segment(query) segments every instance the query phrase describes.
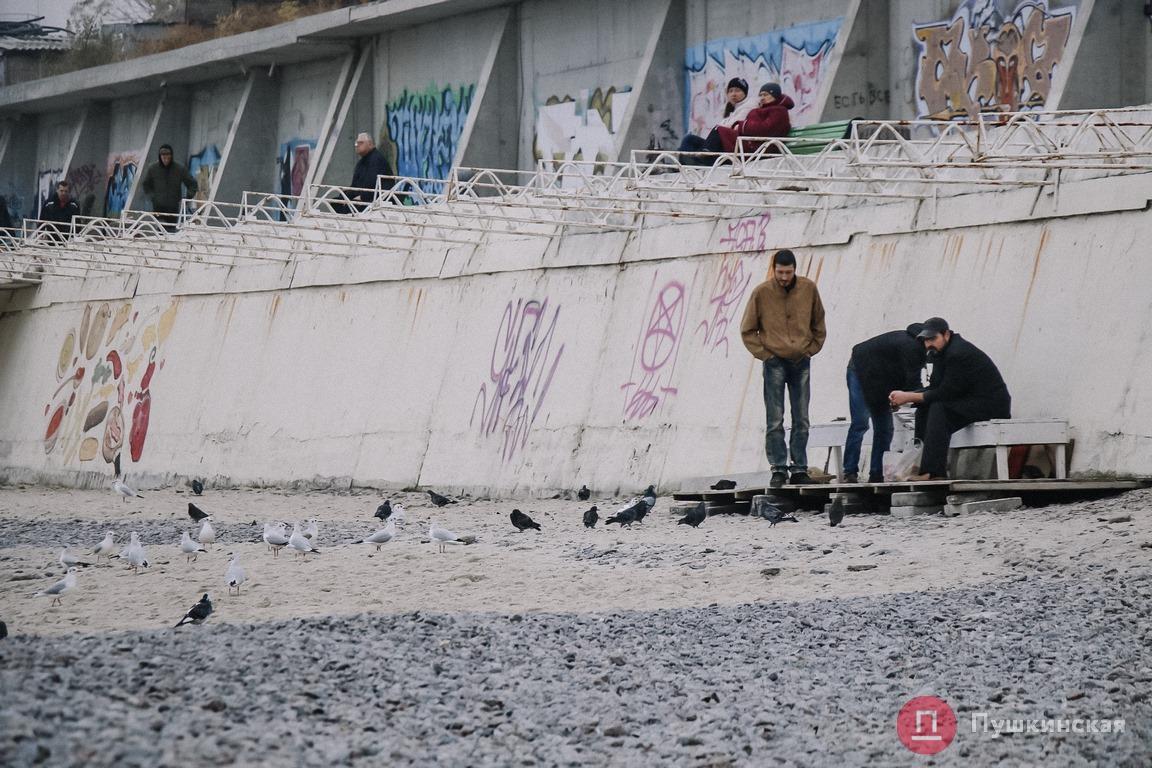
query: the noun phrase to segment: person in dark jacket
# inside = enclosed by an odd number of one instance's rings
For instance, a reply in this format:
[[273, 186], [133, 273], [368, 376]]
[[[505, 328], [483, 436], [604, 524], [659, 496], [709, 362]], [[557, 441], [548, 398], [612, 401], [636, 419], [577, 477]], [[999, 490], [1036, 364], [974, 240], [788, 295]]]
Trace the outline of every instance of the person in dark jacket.
[[198, 185], [185, 166], [173, 160], [173, 148], [167, 144], [162, 144], [159, 150], [157, 162], [149, 166], [141, 182], [142, 190], [151, 198], [153, 210], [162, 221], [166, 220], [174, 224], [176, 216], [179, 212], [182, 199], [194, 197], [198, 191]]
[[[373, 139], [368, 133], [362, 132], [356, 137], [355, 150], [359, 158], [354, 169], [351, 188], [346, 191], [349, 200], [359, 204], [352, 207], [362, 209], [375, 200], [378, 176], [392, 176], [393, 172], [387, 160], [377, 148]], [[381, 182], [381, 189], [391, 189], [394, 180], [386, 179]]]
[[916, 434], [924, 443], [918, 480], [943, 479], [947, 477], [947, 455], [951, 434], [973, 422], [999, 418], [1010, 418], [1011, 397], [1000, 372], [988, 355], [950, 329], [944, 318], [934, 317], [927, 320], [918, 336], [924, 344], [932, 370], [929, 386], [923, 392], [893, 391], [889, 399], [893, 408], [908, 403], [917, 405]]
[[920, 372], [924, 364], [925, 350], [917, 335], [923, 330], [923, 323], [913, 323], [905, 329], [887, 332], [861, 342], [853, 347], [846, 373], [851, 423], [844, 448], [844, 483], [859, 483], [859, 461], [864, 434], [868, 431], [870, 420], [873, 433], [868, 483], [883, 482], [883, 454], [890, 449], [893, 433], [893, 418], [888, 396], [895, 390], [915, 390], [920, 388]]
[[56, 194], [45, 203], [41, 210], [41, 220], [52, 223], [52, 228], [61, 236], [71, 232], [74, 217], [80, 214], [79, 206], [71, 197], [70, 183], [66, 180], [61, 180], [56, 187]]
[[[738, 137], [770, 138], [787, 136], [791, 129], [790, 117], [788, 113], [795, 105], [791, 97], [783, 95], [780, 86], [776, 83], [765, 83], [759, 91], [759, 106], [751, 110], [743, 121], [733, 127], [721, 127], [717, 129], [722, 152], [735, 152]], [[745, 141], [742, 146], [743, 151], [751, 152], [764, 142]]]

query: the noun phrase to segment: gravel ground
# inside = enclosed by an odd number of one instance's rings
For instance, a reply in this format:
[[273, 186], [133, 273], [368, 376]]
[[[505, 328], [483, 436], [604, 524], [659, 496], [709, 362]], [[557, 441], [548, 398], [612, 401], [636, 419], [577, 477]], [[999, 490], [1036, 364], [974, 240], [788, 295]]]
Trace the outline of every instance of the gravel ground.
[[[10, 638], [0, 643], [0, 765], [339, 765], [923, 765], [929, 760], [906, 751], [895, 736], [895, 714], [911, 695], [940, 695], [958, 711], [959, 733], [935, 764], [1147, 766], [1152, 759], [1152, 627], [1152, 578], [1143, 571], [1119, 581], [1104, 575], [1020, 575], [1007, 582], [960, 589], [829, 600], [631, 612], [504, 615], [480, 613], [368, 615], [244, 624], [209, 623], [177, 630]], [[1072, 717], [1125, 718], [1123, 734], [1021, 734], [997, 738], [971, 731], [974, 711], [1015, 718]]]

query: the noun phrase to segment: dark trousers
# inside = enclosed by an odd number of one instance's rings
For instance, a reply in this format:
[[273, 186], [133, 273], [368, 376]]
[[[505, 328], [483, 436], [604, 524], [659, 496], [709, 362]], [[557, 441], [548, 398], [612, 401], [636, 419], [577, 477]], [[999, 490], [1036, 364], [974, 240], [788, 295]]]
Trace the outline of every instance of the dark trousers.
[[959, 400], [921, 404], [916, 410], [915, 429], [916, 436], [923, 441], [923, 451], [919, 468], [920, 472], [944, 478], [947, 472], [948, 449], [952, 433], [974, 422], [999, 418], [1010, 418], [1010, 403], [1002, 403], [980, 399]]
[[[723, 151], [721, 140], [717, 129], [713, 128], [706, 139], [694, 134], [689, 134], [684, 137], [679, 147], [679, 152], [703, 152], [718, 153]], [[680, 158], [681, 163], [706, 166], [712, 164], [716, 158], [704, 155], [687, 155]]]
[[858, 473], [861, 449], [864, 435], [868, 430], [870, 420], [873, 433], [869, 474], [869, 482], [883, 482], [883, 454], [890, 449], [894, 431], [893, 416], [890, 408], [885, 407], [881, 410], [872, 410], [868, 404], [859, 379], [854, 369], [849, 365], [846, 375], [851, 422], [844, 449], [843, 460], [843, 471], [845, 475]]

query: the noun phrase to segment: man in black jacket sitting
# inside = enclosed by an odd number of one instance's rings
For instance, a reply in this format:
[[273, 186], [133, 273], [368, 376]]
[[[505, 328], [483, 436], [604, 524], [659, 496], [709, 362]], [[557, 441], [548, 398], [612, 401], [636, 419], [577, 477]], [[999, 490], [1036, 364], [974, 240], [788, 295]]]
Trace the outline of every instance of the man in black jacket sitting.
[[[356, 137], [355, 150], [359, 158], [355, 166], [350, 189], [345, 192], [352, 203], [351, 210], [361, 210], [376, 199], [377, 176], [392, 176], [392, 170], [386, 159], [376, 147], [374, 140], [368, 133], [362, 132]], [[382, 189], [391, 189], [394, 180], [386, 179], [381, 182]]]
[[947, 455], [951, 434], [973, 422], [999, 418], [1010, 418], [1011, 398], [1002, 376], [988, 355], [950, 329], [944, 318], [935, 317], [927, 320], [918, 336], [922, 340], [933, 367], [929, 387], [922, 392], [893, 391], [888, 399], [894, 408], [907, 403], [917, 405], [916, 434], [924, 442], [920, 466], [921, 475], [913, 480], [944, 479], [947, 475]]

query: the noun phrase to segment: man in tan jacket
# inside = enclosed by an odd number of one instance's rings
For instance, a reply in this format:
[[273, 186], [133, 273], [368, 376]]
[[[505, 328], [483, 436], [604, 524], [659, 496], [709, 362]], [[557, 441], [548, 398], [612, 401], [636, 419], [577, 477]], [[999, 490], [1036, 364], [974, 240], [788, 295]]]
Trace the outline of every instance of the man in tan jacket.
[[[796, 274], [796, 258], [792, 251], [785, 249], [777, 252], [773, 258], [771, 277], [753, 290], [741, 323], [742, 340], [751, 354], [763, 362], [764, 396], [767, 426], [765, 449], [772, 470], [771, 487], [779, 487], [788, 482], [796, 485], [810, 483], [806, 453], [809, 430], [810, 358], [821, 350], [826, 337], [824, 309], [815, 282]], [[792, 429], [787, 447], [784, 438], [784, 403], [786, 386], [791, 409]]]

